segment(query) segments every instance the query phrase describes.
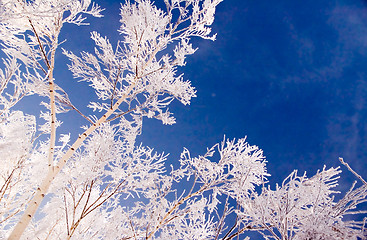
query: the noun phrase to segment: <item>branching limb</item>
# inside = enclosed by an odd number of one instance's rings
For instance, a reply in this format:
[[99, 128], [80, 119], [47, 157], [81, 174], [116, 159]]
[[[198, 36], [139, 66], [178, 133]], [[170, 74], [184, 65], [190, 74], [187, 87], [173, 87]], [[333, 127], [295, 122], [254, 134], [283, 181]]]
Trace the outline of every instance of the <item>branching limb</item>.
[[170, 219], [169, 219], [172, 213], [180, 206], [185, 202], [191, 198], [195, 196], [199, 195], [205, 191], [206, 189], [207, 191], [207, 186], [205, 185], [203, 185], [199, 190], [193, 193], [192, 193], [178, 201], [166, 214], [161, 220], [156, 227], [148, 236], [146, 239], [148, 239], [152, 238], [155, 233], [163, 226], [168, 223], [167, 219], [172, 220]]
[[32, 200], [32, 204], [28, 205], [27, 209], [25, 211], [20, 220], [14, 228], [12, 232], [9, 237], [9, 240], [18, 239], [20, 238], [44, 198], [51, 184], [55, 178], [61, 170], [65, 165], [69, 159], [80, 146], [88, 136], [98, 128], [102, 123], [106, 122], [106, 119], [117, 110], [120, 105], [128, 96], [127, 94], [130, 93], [133, 88], [134, 88], [135, 84], [131, 84], [127, 90], [125, 95], [124, 95], [114, 104], [113, 108], [108, 111], [95, 123], [91, 126], [82, 134], [78, 138], [65, 154], [61, 158], [53, 170], [49, 170], [48, 174], [41, 184], [39, 188], [37, 188], [36, 192]]
[[[223, 229], [225, 222], [225, 218], [227, 217], [228, 211], [229, 201], [228, 203], [229, 197], [228, 195], [225, 202], [225, 205], [223, 211], [222, 216], [221, 216], [216, 229], [216, 233], [215, 240], [216, 240], [220, 237], [219, 236]], [[237, 218], [236, 221], [237, 223]]]

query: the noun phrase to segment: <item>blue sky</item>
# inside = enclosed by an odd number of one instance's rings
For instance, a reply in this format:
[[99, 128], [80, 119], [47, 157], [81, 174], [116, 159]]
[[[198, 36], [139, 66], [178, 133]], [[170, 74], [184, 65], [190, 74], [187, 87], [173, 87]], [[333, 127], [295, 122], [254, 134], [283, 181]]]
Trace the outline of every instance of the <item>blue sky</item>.
[[[367, 151], [365, 147], [367, 139], [367, 126], [365, 122], [367, 111], [366, 101], [367, 97], [367, 5], [365, 1], [355, 0], [302, 1], [284, 0], [276, 2], [268, 0], [259, 1], [249, 0], [225, 0], [218, 7], [212, 32], [218, 33], [217, 40], [213, 42], [194, 38], [193, 44], [200, 49], [187, 59], [187, 65], [181, 70], [196, 88], [198, 97], [193, 100], [190, 106], [185, 106], [176, 101], [170, 108], [175, 114], [178, 122], [172, 126], [163, 126], [158, 120], [146, 119], [143, 126], [143, 134], [138, 140], [160, 152], [170, 153], [169, 162], [177, 166], [179, 155], [184, 147], [188, 148], [194, 155], [203, 154], [207, 148], [222, 140], [225, 134], [227, 138], [242, 138], [246, 136], [250, 144], [260, 146], [267, 158], [271, 183], [279, 182], [295, 168], [313, 174], [325, 164], [329, 167], [338, 165], [338, 157], [342, 157], [367, 179]], [[113, 44], [122, 39], [117, 32], [119, 25], [119, 1], [95, 1], [105, 9], [103, 19], [88, 19], [91, 25], [80, 27], [65, 25], [61, 38], [68, 41], [61, 46], [76, 53], [82, 51], [92, 51], [93, 43], [89, 36], [91, 31], [97, 31], [110, 39]], [[67, 59], [60, 52], [56, 59], [58, 63], [55, 74], [56, 82], [66, 90], [74, 104], [84, 112], [89, 111], [84, 107], [94, 96], [94, 92], [83, 83], [77, 83], [65, 66]], [[67, 128], [78, 129], [79, 126], [88, 123], [75, 113], [60, 117]], [[353, 177], [349, 174], [343, 183], [346, 189], [348, 181], [352, 181]]]
[[[196, 39], [192, 42], [200, 49], [187, 59], [187, 65], [181, 70], [196, 88], [198, 97], [193, 100], [190, 106], [185, 106], [176, 101], [170, 108], [175, 114], [178, 122], [172, 126], [163, 126], [159, 121], [148, 119], [144, 121], [143, 134], [139, 140], [159, 151], [170, 153], [170, 160], [175, 165], [183, 147], [190, 149], [193, 155], [204, 153], [207, 148], [222, 140], [224, 135], [229, 138], [241, 138], [247, 136], [249, 143], [256, 145], [263, 149], [268, 161], [268, 172], [273, 175], [269, 180], [279, 182], [295, 168], [313, 174], [325, 164], [330, 167], [338, 165], [338, 156], [342, 157], [367, 178], [367, 151], [365, 147], [367, 138], [366, 114], [367, 84], [367, 7], [365, 2], [356, 0], [320, 1], [299, 1], [285, 0], [276, 2], [267, 0], [259, 1], [226, 0], [218, 6], [213, 29], [218, 35], [215, 42]], [[103, 35], [108, 36], [113, 44], [122, 39], [116, 31], [119, 26], [119, 1], [97, 1], [105, 10], [103, 19], [89, 19], [92, 25], [79, 28], [66, 24], [62, 37], [68, 40], [62, 47], [78, 52], [83, 50], [91, 51], [93, 44], [89, 37], [89, 31], [98, 31]], [[61, 65], [56, 74], [56, 82], [58, 77], [64, 79], [59, 84], [70, 92], [71, 99], [82, 109], [94, 94], [92, 89], [82, 87], [83, 83], [75, 84], [70, 73]], [[66, 118], [76, 126], [86, 123], [75, 114]], [[65, 57], [60, 54], [59, 57], [62, 62]]]
[[228, 138], [241, 138], [248, 135], [248, 141], [263, 149], [268, 161], [268, 170], [273, 175], [270, 180], [279, 182], [295, 168], [313, 174], [325, 164], [329, 166], [338, 166], [338, 156], [343, 157], [364, 176], [367, 172], [366, 129], [367, 60], [366, 62], [367, 40], [367, 9], [364, 1], [298, 1], [257, 1], [229, 0], [223, 2], [218, 8], [213, 29], [218, 34], [216, 42], [204, 41], [194, 41], [199, 48], [197, 53], [188, 59], [187, 64], [183, 71], [187, 79], [191, 80], [198, 90], [197, 97], [189, 107], [176, 104], [171, 109], [176, 113], [177, 124], [173, 126], [163, 126], [147, 120], [142, 139], [147, 144], [171, 153], [173, 162], [184, 145], [196, 154], [204, 153], [206, 147], [221, 140], [225, 134]]

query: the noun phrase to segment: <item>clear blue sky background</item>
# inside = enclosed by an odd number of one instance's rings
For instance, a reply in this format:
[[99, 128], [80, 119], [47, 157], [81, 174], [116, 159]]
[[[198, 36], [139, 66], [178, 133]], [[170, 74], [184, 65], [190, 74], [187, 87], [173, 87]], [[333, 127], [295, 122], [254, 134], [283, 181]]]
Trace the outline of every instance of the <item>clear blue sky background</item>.
[[[257, 145], [263, 150], [268, 161], [269, 181], [279, 182], [295, 168], [313, 174], [325, 164], [329, 167], [338, 165], [338, 156], [342, 157], [352, 165], [362, 175], [367, 179], [367, 126], [365, 122], [367, 111], [367, 2], [359, 0], [313, 0], [305, 1], [283, 0], [274, 2], [270, 0], [226, 0], [218, 6], [213, 29], [218, 34], [215, 42], [194, 39], [194, 45], [199, 48], [198, 52], [187, 59], [187, 65], [182, 70], [197, 89], [197, 96], [189, 107], [176, 102], [171, 107], [178, 121], [174, 126], [163, 126], [158, 120], [146, 119], [144, 123], [143, 134], [138, 140], [160, 152], [170, 153], [170, 162], [177, 166], [179, 155], [184, 147], [191, 149], [192, 155], [203, 154], [208, 147], [222, 140], [224, 135], [230, 138], [241, 138], [247, 136], [250, 144]], [[120, 37], [116, 30], [119, 26], [119, 1], [97, 1], [105, 10], [103, 19], [87, 19], [92, 25], [80, 27], [65, 25], [61, 38], [68, 41], [61, 46], [75, 52], [84, 51], [92, 51], [93, 43], [88, 32], [97, 31], [109, 37], [114, 46]], [[66, 59], [59, 51], [55, 76], [57, 83], [68, 91], [71, 99], [82, 111], [89, 111], [84, 107], [94, 95], [93, 90], [85, 87], [86, 83], [76, 83], [71, 74], [65, 69]], [[77, 129], [81, 124], [88, 124], [74, 112], [66, 118], [61, 116], [65, 126]], [[351, 175], [347, 175], [346, 182], [353, 179]]]

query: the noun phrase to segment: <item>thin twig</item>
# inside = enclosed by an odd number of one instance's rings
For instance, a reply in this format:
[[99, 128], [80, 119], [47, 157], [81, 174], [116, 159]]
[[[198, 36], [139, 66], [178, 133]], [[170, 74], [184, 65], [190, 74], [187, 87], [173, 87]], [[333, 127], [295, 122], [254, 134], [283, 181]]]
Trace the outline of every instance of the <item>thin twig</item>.
[[69, 229], [68, 216], [67, 203], [65, 194], [64, 192], [64, 196], [65, 208], [66, 222], [67, 231], [67, 235], [69, 235]]
[[367, 185], [367, 182], [357, 173], [350, 167], [348, 163], [345, 162], [343, 158], [339, 157], [339, 161], [345, 166], [347, 167], [350, 172], [351, 172], [360, 180], [366, 185]]
[[31, 20], [28, 17], [28, 20], [32, 29], [32, 30], [34, 33], [37, 39], [39, 46], [40, 46], [40, 50], [43, 56], [43, 60], [44, 60], [49, 70], [51, 67], [51, 66], [49, 62], [46, 54], [44, 50], [44, 48], [42, 44], [39, 36]]

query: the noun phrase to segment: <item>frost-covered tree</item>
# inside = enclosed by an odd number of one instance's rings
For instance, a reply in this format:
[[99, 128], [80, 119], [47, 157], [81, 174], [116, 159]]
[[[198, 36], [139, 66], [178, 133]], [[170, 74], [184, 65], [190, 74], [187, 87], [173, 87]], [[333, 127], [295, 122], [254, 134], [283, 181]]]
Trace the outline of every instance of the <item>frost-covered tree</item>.
[[[249, 231], [259, 232], [267, 239], [357, 239], [366, 236], [365, 221], [344, 220], [345, 215], [365, 213], [356, 209], [357, 205], [366, 201], [367, 183], [355, 172], [362, 184], [354, 184], [339, 200], [335, 200], [337, 180], [341, 171], [339, 168], [323, 169], [310, 178], [295, 171], [272, 191], [267, 181], [266, 161], [260, 149], [247, 143], [245, 139], [233, 140], [225, 139], [211, 148], [202, 156], [192, 157], [187, 149], [182, 152], [179, 169], [164, 169], [167, 155], [154, 152], [151, 148], [136, 144], [136, 138], [141, 132], [143, 118], [156, 118], [166, 124], [173, 124], [176, 120], [169, 111], [169, 104], [175, 99], [187, 105], [197, 92], [176, 70], [185, 65], [185, 57], [196, 52], [189, 40], [193, 37], [214, 40], [210, 27], [214, 20], [215, 8], [222, 0], [164, 0], [163, 9], [158, 9], [151, 0], [126, 0], [121, 6], [121, 41], [115, 45], [95, 31], [90, 34], [96, 45], [94, 53], [75, 53], [58, 48], [63, 40], [58, 37], [65, 23], [85, 25], [85, 15], [101, 17], [101, 8], [87, 0], [2, 0], [0, 4], [0, 38], [3, 54], [3, 68], [0, 75], [0, 238], [21, 239], [225, 239], [244, 238]], [[67, 93], [58, 85], [58, 79], [54, 79], [55, 53], [61, 50], [70, 60], [69, 69], [77, 79], [87, 82], [95, 91], [98, 100], [88, 105], [96, 114], [87, 117], [70, 100]], [[78, 137], [71, 134], [60, 134], [57, 130], [61, 123], [58, 119], [59, 114], [68, 114], [70, 110], [76, 111], [87, 121]], [[16, 110], [16, 104], [28, 95], [37, 95], [44, 109], [38, 117]], [[181, 183], [190, 184], [188, 189], [180, 189]]]

